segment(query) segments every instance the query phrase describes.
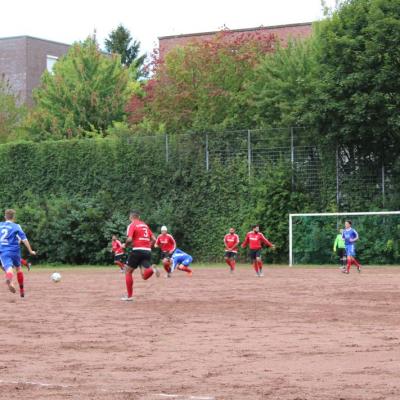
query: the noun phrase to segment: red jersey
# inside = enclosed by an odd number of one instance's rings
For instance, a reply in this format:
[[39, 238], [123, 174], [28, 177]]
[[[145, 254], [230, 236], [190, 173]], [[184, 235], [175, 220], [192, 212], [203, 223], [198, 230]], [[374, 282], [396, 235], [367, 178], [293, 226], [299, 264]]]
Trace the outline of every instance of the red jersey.
[[239, 239], [239, 237], [236, 233], [232, 234], [228, 233], [230, 234], [226, 234], [224, 238], [225, 247], [225, 251], [233, 252], [237, 253], [238, 249]]
[[261, 232], [256, 232], [252, 231], [247, 233], [244, 242], [242, 243], [242, 247], [244, 248], [248, 245], [251, 250], [258, 250], [262, 248], [263, 244], [269, 247], [271, 247], [274, 245], [270, 242], [269, 242]]
[[165, 234], [161, 234], [157, 237], [156, 244], [161, 250], [163, 252], [167, 252], [169, 253], [174, 251], [176, 247], [176, 243], [172, 235], [171, 235], [167, 233]]
[[118, 240], [113, 240], [112, 243], [112, 250], [115, 255], [119, 255], [124, 253], [124, 250], [120, 241]]
[[154, 236], [150, 228], [143, 221], [139, 220], [135, 220], [128, 226], [127, 233], [127, 237], [132, 239], [131, 245], [133, 250], [151, 250], [152, 244], [152, 239]]

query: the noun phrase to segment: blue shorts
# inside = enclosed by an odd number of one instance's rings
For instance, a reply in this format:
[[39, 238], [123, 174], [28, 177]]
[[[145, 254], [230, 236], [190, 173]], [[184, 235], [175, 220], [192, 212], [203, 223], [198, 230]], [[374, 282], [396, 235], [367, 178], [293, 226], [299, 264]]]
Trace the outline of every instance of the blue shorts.
[[20, 267], [21, 265], [21, 256], [19, 252], [4, 252], [0, 253], [0, 259], [3, 270], [6, 271], [13, 267]]
[[346, 251], [346, 255], [349, 256], [350, 256], [354, 257], [356, 254], [355, 250], [355, 246], [354, 244], [350, 244], [345, 246]]
[[174, 261], [174, 263], [176, 266], [179, 265], [189, 266], [193, 260], [194, 259], [190, 256], [189, 255], [185, 256], [177, 257]]

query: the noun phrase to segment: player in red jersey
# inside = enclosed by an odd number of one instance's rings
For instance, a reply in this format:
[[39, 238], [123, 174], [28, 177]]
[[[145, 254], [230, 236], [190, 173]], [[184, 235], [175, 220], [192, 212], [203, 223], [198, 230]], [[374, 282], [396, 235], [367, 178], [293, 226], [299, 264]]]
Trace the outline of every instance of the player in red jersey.
[[157, 238], [155, 245], [155, 247], [159, 247], [161, 251], [161, 257], [164, 268], [167, 273], [167, 277], [171, 277], [171, 257], [176, 248], [176, 243], [172, 235], [167, 233], [168, 231], [166, 226], [161, 226], [161, 234]]
[[245, 249], [248, 244], [250, 251], [250, 257], [257, 276], [260, 277], [264, 276], [262, 269], [262, 265], [261, 252], [262, 246], [265, 245], [274, 249], [275, 247], [259, 230], [259, 225], [252, 225], [252, 231], [248, 232], [242, 245]]
[[229, 233], [225, 235], [224, 239], [225, 249], [225, 253], [224, 257], [226, 262], [230, 268], [230, 272], [233, 273], [235, 269], [236, 263], [236, 258], [238, 249], [239, 241], [239, 236], [235, 233], [235, 229], [230, 227], [229, 232]]
[[127, 233], [126, 246], [131, 246], [132, 250], [129, 256], [125, 270], [126, 285], [127, 291], [127, 296], [122, 298], [121, 300], [128, 301], [133, 301], [133, 271], [138, 267], [145, 269], [141, 273], [144, 280], [148, 279], [155, 273], [157, 277], [161, 274], [159, 272], [156, 267], [157, 266], [151, 265], [151, 249], [156, 240], [150, 228], [144, 222], [140, 220], [139, 212], [133, 211], [130, 214], [130, 219], [131, 223], [127, 229]]
[[114, 254], [114, 264], [118, 266], [122, 272], [125, 268], [125, 265], [122, 260], [123, 260], [124, 256], [124, 247], [118, 239], [117, 235], [112, 235], [112, 251]]

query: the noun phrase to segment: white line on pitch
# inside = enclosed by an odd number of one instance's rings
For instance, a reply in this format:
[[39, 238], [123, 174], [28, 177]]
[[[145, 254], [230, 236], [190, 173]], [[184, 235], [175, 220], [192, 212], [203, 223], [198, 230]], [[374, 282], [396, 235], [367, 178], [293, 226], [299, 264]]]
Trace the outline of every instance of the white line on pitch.
[[73, 386], [68, 385], [56, 384], [52, 384], [40, 382], [26, 381], [8, 381], [0, 380], [0, 383], [9, 384], [23, 384], [35, 386], [48, 387], [55, 387], [70, 388]]

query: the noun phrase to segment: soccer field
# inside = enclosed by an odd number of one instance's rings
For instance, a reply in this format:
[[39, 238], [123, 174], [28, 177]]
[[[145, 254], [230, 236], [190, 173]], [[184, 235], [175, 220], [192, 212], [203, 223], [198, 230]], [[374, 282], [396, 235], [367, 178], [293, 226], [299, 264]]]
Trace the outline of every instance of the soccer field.
[[185, 273], [176, 271], [171, 279], [152, 277], [147, 283], [135, 276], [136, 301], [131, 303], [118, 300], [124, 293], [124, 276], [115, 268], [61, 269], [62, 281], [56, 284], [50, 281], [51, 269], [35, 269], [26, 274], [27, 297], [23, 300], [7, 291], [5, 285], [1, 286], [0, 399], [25, 399], [175, 400], [255, 400], [259, 399], [300, 400], [373, 400], [400, 399], [400, 268], [367, 268], [359, 275], [354, 268], [347, 277], [336, 269], [265, 268], [265, 278], [256, 278], [249, 266], [238, 269], [232, 276], [223, 268], [195, 268], [193, 276], [189, 278]]

